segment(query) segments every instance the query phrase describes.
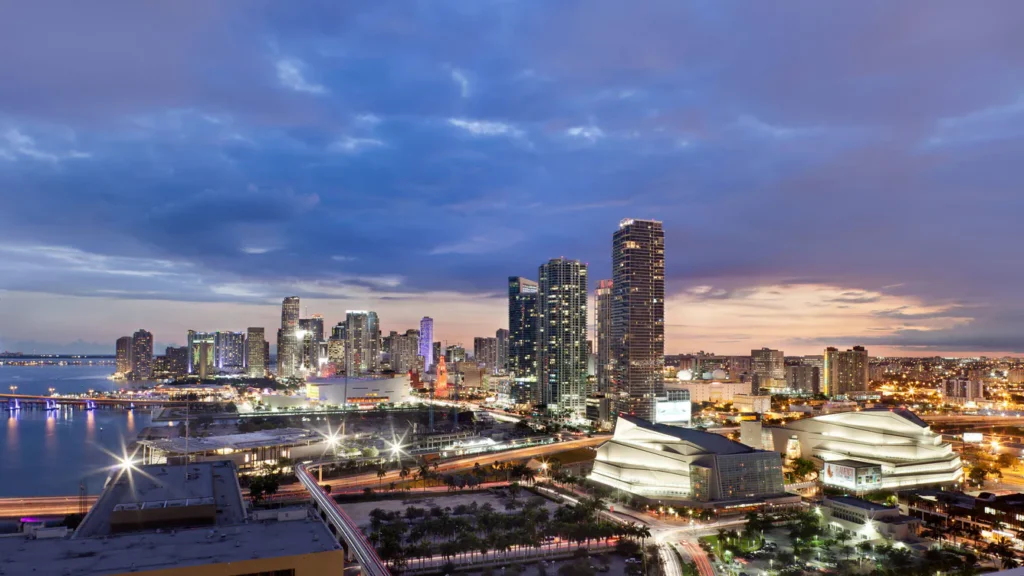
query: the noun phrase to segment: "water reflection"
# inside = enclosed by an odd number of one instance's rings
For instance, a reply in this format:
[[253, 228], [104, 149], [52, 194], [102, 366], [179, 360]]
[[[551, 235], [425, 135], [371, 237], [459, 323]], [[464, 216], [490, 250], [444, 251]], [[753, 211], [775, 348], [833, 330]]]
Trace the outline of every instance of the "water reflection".
[[86, 421], [86, 439], [89, 443], [95, 441], [96, 424], [95, 419], [95, 412], [91, 410], [87, 410], [86, 413], [87, 414]]

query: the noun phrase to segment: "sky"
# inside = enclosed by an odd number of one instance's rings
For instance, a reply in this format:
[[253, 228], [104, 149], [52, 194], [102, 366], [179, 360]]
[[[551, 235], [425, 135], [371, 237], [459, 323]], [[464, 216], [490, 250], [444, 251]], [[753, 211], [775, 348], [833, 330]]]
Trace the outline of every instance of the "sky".
[[592, 286], [610, 276], [611, 236], [622, 218], [654, 218], [665, 223], [667, 287], [666, 352], [744, 353], [766, 345], [794, 354], [819, 353], [824, 346], [866, 345], [873, 355], [994, 355], [1024, 353], [1024, 230], [1024, 2], [993, 0], [982, 10], [966, 2], [869, 0], [748, 2], [713, 0], [518, 0], [303, 2], [177, 0], [171, 3], [41, 1], [0, 3], [0, 350], [113, 353], [114, 340], [143, 326], [162, 344], [183, 343], [186, 330], [277, 329], [283, 296], [299, 295], [306, 313], [321, 313], [331, 326], [349, 309], [376, 309], [385, 332], [417, 327], [421, 316], [433, 316], [438, 339], [468, 344], [507, 325], [506, 278], [537, 275], [537, 266], [556, 256], [588, 262]]

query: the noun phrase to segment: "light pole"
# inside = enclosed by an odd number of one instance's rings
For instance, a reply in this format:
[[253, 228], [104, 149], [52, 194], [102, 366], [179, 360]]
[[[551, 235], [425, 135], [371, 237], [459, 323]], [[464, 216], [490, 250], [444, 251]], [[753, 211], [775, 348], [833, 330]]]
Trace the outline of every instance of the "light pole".
[[17, 391], [18, 386], [14, 385], [10, 385], [9, 388], [11, 392], [12, 395], [16, 394], [16, 389]]

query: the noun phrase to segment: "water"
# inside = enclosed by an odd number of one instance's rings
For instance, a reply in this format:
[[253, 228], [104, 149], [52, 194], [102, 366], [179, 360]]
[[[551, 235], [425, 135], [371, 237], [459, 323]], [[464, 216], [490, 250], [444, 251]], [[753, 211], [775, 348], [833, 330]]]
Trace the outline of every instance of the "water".
[[[150, 423], [150, 413], [136, 409], [132, 411], [101, 409], [89, 411], [80, 408], [67, 407], [49, 413], [40, 409], [23, 409], [14, 413], [5, 411], [0, 414], [0, 465], [0, 497], [78, 495], [80, 481], [84, 482], [89, 494], [99, 494], [116, 456], [122, 454], [122, 447], [133, 442], [139, 431]], [[44, 366], [36, 367], [4, 366], [0, 368], [0, 391], [8, 393], [10, 385], [16, 385], [18, 393], [46, 395], [51, 386], [61, 393], [114, 390], [118, 384], [105, 378], [114, 370], [112, 366]]]

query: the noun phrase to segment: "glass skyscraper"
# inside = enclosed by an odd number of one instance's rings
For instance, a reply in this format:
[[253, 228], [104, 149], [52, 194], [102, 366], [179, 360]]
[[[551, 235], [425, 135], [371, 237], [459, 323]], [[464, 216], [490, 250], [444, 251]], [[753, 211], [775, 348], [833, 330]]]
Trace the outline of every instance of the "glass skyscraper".
[[531, 379], [536, 377], [536, 344], [537, 300], [538, 285], [534, 281], [519, 277], [508, 277], [509, 333], [508, 371], [517, 379]]
[[589, 356], [587, 342], [588, 326], [587, 322], [588, 288], [587, 265], [575, 260], [556, 258], [539, 267], [537, 305], [537, 379], [542, 396], [542, 402], [547, 405], [549, 410], [558, 411], [578, 419], [583, 418], [585, 413], [587, 367]]

